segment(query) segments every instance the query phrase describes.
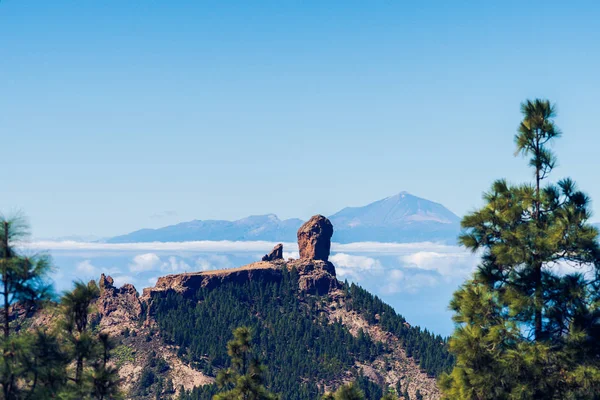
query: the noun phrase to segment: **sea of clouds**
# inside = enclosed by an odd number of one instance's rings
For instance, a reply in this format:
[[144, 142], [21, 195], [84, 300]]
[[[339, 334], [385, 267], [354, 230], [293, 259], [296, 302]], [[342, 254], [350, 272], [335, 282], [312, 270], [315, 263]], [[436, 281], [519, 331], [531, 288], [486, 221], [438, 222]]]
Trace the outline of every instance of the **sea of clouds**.
[[[338, 278], [359, 284], [393, 306], [411, 322], [442, 334], [449, 334], [453, 328], [447, 306], [453, 292], [470, 274], [477, 265], [478, 257], [461, 247], [428, 242], [418, 243], [395, 243], [361, 242], [346, 244], [332, 243], [330, 260], [336, 267]], [[47, 252], [53, 257], [56, 270], [53, 277], [59, 290], [67, 290], [73, 280], [86, 280], [98, 278], [101, 273], [109, 274], [114, 278], [116, 286], [132, 282], [140, 292], [144, 287], [153, 286], [158, 277], [168, 274], [230, 268], [256, 261], [271, 250], [276, 243], [260, 241], [214, 241], [168, 242], [112, 244], [108, 243], [64, 241], [39, 241], [23, 244], [24, 251], [31, 253]], [[284, 258], [298, 258], [297, 243], [284, 243]]]

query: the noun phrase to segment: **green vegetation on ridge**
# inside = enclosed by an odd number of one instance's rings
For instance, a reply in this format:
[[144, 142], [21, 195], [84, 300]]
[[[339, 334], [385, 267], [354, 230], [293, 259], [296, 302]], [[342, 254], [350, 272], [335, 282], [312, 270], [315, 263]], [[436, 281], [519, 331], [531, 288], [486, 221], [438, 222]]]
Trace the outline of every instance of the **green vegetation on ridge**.
[[[219, 369], [230, 367], [230, 360], [225, 351], [230, 332], [238, 326], [247, 326], [255, 333], [253, 347], [269, 371], [265, 376], [266, 387], [286, 399], [313, 400], [323, 394], [319, 384], [338, 381], [347, 372], [353, 370], [356, 362], [371, 362], [384, 351], [382, 344], [372, 340], [363, 330], [354, 338], [340, 322], [330, 323], [321, 303], [329, 302], [329, 298], [308, 295], [298, 290], [298, 273], [283, 268], [281, 281], [255, 279], [241, 283], [228, 283], [211, 290], [200, 288], [194, 296], [187, 298], [173, 292], [154, 296], [150, 311], [159, 325], [159, 330], [166, 342], [180, 346], [179, 354], [213, 377]], [[405, 325], [405, 320], [377, 298], [355, 285], [344, 285], [348, 296], [347, 307], [363, 314], [373, 323], [380, 323], [383, 329], [389, 329], [399, 336], [406, 349], [429, 367], [432, 374], [448, 369], [452, 362], [442, 338]], [[210, 399], [215, 392], [210, 386], [194, 391], [193, 399]], [[378, 387], [369, 399], [379, 399], [383, 392]], [[380, 322], [375, 321], [375, 314], [380, 314]]]

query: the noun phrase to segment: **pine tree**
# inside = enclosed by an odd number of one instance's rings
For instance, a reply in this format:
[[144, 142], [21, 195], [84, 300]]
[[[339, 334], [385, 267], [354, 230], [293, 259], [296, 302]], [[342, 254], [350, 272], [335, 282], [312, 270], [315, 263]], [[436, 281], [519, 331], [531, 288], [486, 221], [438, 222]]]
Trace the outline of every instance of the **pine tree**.
[[120, 385], [121, 380], [118, 375], [118, 369], [110, 363], [110, 353], [114, 346], [109, 336], [105, 333], [95, 334], [89, 330], [90, 314], [92, 310], [92, 303], [99, 295], [100, 291], [95, 281], [91, 281], [87, 284], [80, 282], [75, 282], [73, 290], [64, 293], [61, 302], [64, 320], [62, 321], [63, 335], [66, 342], [70, 345], [68, 353], [75, 364], [75, 371], [71, 379], [73, 386], [65, 389], [65, 393], [78, 398], [88, 398], [101, 400], [121, 398]]
[[[17, 251], [16, 244], [27, 236], [28, 226], [23, 217], [4, 218], [0, 216], [0, 302], [2, 309], [0, 319], [3, 329], [0, 339], [2, 354], [0, 358], [0, 398], [4, 400], [59, 398], [65, 400], [96, 399], [103, 400], [120, 398], [118, 371], [109, 361], [112, 344], [107, 335], [93, 335], [88, 328], [91, 303], [98, 297], [98, 287], [93, 281], [88, 284], [76, 283], [73, 291], [65, 293], [58, 308], [63, 312], [62, 323], [31, 329], [24, 325], [33, 311], [44, 311], [54, 316], [57, 310], [52, 306], [52, 285], [48, 283], [48, 275], [52, 268], [50, 258], [43, 256], [25, 257]], [[70, 376], [71, 365], [75, 365], [75, 376]]]
[[118, 374], [118, 370], [115, 366], [110, 364], [110, 353], [114, 346], [112, 339], [105, 333], [98, 334], [98, 352], [97, 359], [93, 362], [91, 371], [88, 378], [91, 382], [91, 398], [99, 400], [113, 400], [121, 398], [121, 393], [120, 386], [121, 380]]
[[265, 388], [264, 383], [265, 368], [259, 362], [256, 358], [252, 356], [252, 349], [251, 345], [252, 337], [250, 329], [246, 327], [238, 327], [233, 332], [234, 339], [228, 342], [227, 346], [229, 355], [231, 360], [231, 367], [225, 370], [221, 370], [217, 376], [217, 383], [220, 388], [226, 389], [226, 391], [218, 394], [213, 397], [214, 400], [277, 400], [279, 397], [271, 393]]
[[534, 178], [532, 183], [512, 185], [503, 180], [496, 181], [484, 196], [485, 206], [463, 218], [460, 242], [469, 249], [482, 254], [482, 260], [472, 279], [468, 281], [455, 293], [451, 305], [457, 327], [450, 341], [450, 348], [456, 357], [456, 365], [451, 373], [442, 377], [440, 383], [447, 399], [506, 399], [539, 398], [549, 399], [592, 398], [600, 391], [599, 347], [600, 331], [599, 249], [596, 229], [587, 223], [590, 216], [588, 197], [579, 190], [571, 179], [564, 179], [555, 184], [542, 185], [554, 168], [557, 160], [548, 145], [562, 134], [554, 122], [555, 106], [546, 100], [533, 100], [521, 104], [523, 118], [515, 138], [517, 153], [528, 157]]
[[365, 398], [364, 393], [360, 389], [355, 383], [350, 383], [352, 384], [343, 385], [339, 387], [335, 393], [327, 393], [321, 398], [324, 400], [364, 400]]
[[0, 338], [0, 343], [2, 347], [2, 356], [0, 360], [0, 382], [3, 398], [8, 400], [33, 395], [38, 386], [40, 374], [47, 378], [48, 373], [40, 362], [40, 357], [43, 353], [39, 354], [34, 350], [44, 350], [39, 348], [40, 341], [44, 341], [47, 337], [42, 333], [21, 332], [19, 326], [23, 319], [17, 318], [19, 313], [26, 315], [51, 297], [51, 286], [47, 282], [48, 275], [51, 270], [51, 264], [49, 259], [43, 256], [35, 257], [25, 257], [17, 251], [16, 244], [28, 236], [28, 226], [23, 216], [17, 215], [10, 218], [0, 217], [0, 293], [1, 299], [3, 332]]
[[95, 339], [88, 329], [89, 315], [91, 304], [99, 295], [99, 289], [95, 282], [91, 281], [87, 285], [82, 282], [75, 282], [75, 288], [71, 291], [64, 294], [61, 300], [65, 319], [64, 324], [67, 339], [72, 345], [72, 349], [76, 364], [75, 373], [73, 379], [75, 386], [82, 389], [84, 384], [83, 380], [84, 364], [87, 359], [92, 359], [94, 356], [96, 342]]

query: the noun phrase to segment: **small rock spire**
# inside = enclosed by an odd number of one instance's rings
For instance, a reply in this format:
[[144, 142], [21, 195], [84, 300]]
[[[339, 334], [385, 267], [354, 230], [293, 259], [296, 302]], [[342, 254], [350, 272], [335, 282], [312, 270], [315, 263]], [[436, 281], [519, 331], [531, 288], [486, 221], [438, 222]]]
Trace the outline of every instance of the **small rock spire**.
[[269, 261], [282, 260], [283, 258], [283, 243], [282, 245], [281, 243], [276, 245], [272, 251], [268, 254], [262, 257], [262, 261]]

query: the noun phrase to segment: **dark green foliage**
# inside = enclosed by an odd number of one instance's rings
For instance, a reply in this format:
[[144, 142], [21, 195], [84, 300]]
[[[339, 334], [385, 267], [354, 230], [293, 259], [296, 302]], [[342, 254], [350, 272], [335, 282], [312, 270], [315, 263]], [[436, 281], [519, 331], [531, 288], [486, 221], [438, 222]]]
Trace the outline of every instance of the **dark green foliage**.
[[118, 375], [118, 368], [109, 363], [114, 344], [107, 334], [96, 334], [91, 331], [90, 316], [93, 301], [98, 298], [100, 291], [96, 283], [92, 281], [87, 284], [80, 282], [75, 282], [73, 290], [64, 293], [61, 299], [60, 308], [62, 312], [62, 320], [59, 326], [58, 338], [64, 343], [64, 350], [75, 365], [75, 372], [68, 367], [65, 372], [68, 379], [66, 386], [60, 394], [69, 398], [92, 399], [120, 399], [121, 395], [119, 386], [121, 381]]
[[315, 399], [321, 394], [316, 383], [323, 380], [333, 380], [343, 372], [352, 369], [355, 360], [370, 361], [381, 351], [381, 345], [375, 343], [366, 335], [359, 339], [354, 337], [338, 323], [329, 324], [319, 311], [316, 303], [320, 299], [309, 295], [303, 301], [298, 298], [297, 273], [284, 271], [281, 282], [270, 282], [255, 280], [240, 283], [224, 284], [213, 290], [200, 289], [194, 297], [186, 299], [172, 292], [164, 298], [157, 297], [153, 300], [152, 311], [160, 327], [160, 331], [166, 341], [182, 346], [179, 353], [205, 371], [230, 367], [230, 361], [226, 351], [226, 341], [233, 329], [238, 326], [247, 326], [256, 334], [253, 340], [253, 349], [264, 361], [268, 371], [265, 377], [268, 388], [288, 399]]
[[140, 379], [139, 383], [140, 387], [145, 388], [149, 387], [154, 384], [156, 378], [155, 374], [153, 370], [147, 366], [147, 367], [143, 369]]
[[111, 353], [114, 348], [114, 344], [107, 334], [102, 333], [98, 335], [98, 353], [96, 359], [92, 361], [92, 366], [91, 370], [88, 374], [88, 379], [91, 383], [91, 397], [95, 399], [117, 399], [121, 397], [120, 385], [121, 381], [118, 374], [118, 368], [109, 364], [111, 357]]
[[381, 387], [378, 386], [363, 376], [359, 376], [353, 383], [340, 386], [334, 393], [329, 392], [324, 394], [320, 400], [364, 400], [368, 399], [375, 400], [398, 400], [395, 396], [390, 393], [384, 393]]
[[436, 376], [451, 369], [454, 362], [453, 356], [448, 352], [447, 339], [431, 333], [427, 330], [422, 330], [418, 327], [411, 327], [402, 316], [398, 315], [393, 308], [357, 285], [345, 283], [345, 288], [351, 300], [346, 306], [362, 314], [370, 324], [379, 324], [383, 330], [391, 332], [399, 338], [409, 357], [413, 357], [418, 362], [420, 367], [431, 376]]
[[141, 375], [133, 392], [135, 396], [145, 397], [152, 395], [158, 399], [168, 398], [173, 395], [175, 391], [172, 380], [166, 377], [170, 368], [165, 359], [153, 351], [151, 351], [142, 370]]
[[[0, 341], [2, 355], [0, 359], [0, 378], [1, 394], [4, 399], [15, 399], [26, 396], [33, 396], [41, 390], [38, 385], [42, 382], [47, 383], [55, 378], [54, 359], [56, 345], [46, 332], [24, 332], [20, 330], [23, 319], [15, 318], [18, 311], [26, 315], [51, 297], [51, 287], [46, 281], [51, 268], [50, 260], [46, 257], [25, 257], [18, 253], [15, 244], [26, 237], [28, 233], [28, 227], [24, 218], [19, 215], [10, 218], [0, 217], [0, 302], [2, 309], [0, 317], [3, 329]], [[56, 360], [60, 365], [62, 360], [58, 357]]]
[[323, 398], [323, 400], [364, 400], [365, 396], [364, 392], [360, 389], [356, 383], [352, 383], [347, 385], [343, 385], [337, 389], [335, 393], [331, 394], [326, 394]]
[[[364, 331], [355, 338], [339, 323], [330, 324], [326, 316], [321, 313], [319, 303], [328, 299], [301, 294], [298, 290], [297, 271], [284, 271], [281, 281], [264, 281], [257, 279], [241, 283], [224, 284], [213, 290], [201, 289], [189, 299], [173, 292], [154, 297], [150, 311], [159, 325], [161, 334], [167, 342], [180, 346], [178, 355], [186, 359], [209, 375], [231, 365], [225, 350], [230, 331], [238, 326], [247, 326], [255, 333], [252, 346], [269, 371], [265, 376], [266, 387], [286, 399], [294, 400], [315, 399], [322, 394], [316, 383], [334, 381], [347, 371], [354, 369], [355, 361], [370, 362], [384, 351], [381, 344], [373, 342]], [[346, 286], [350, 299], [346, 306], [366, 316], [370, 323], [378, 324], [400, 337], [402, 343], [430, 374], [434, 375], [449, 368], [452, 362], [444, 339], [425, 331], [404, 325], [405, 320], [391, 308], [356, 285]], [[381, 388], [364, 378], [359, 378], [357, 383], [369, 399], [378, 400], [383, 394]], [[183, 395], [187, 399], [210, 399], [217, 388], [205, 385]], [[375, 313], [380, 315], [379, 321], [375, 320]]]
[[[541, 183], [548, 177], [557, 161], [547, 145], [561, 133], [554, 124], [555, 108], [546, 100], [535, 100], [522, 103], [523, 120], [516, 136], [517, 152], [530, 157], [529, 164], [533, 169], [534, 183], [513, 186], [502, 180], [496, 181], [484, 198], [487, 205], [462, 219], [464, 231], [460, 238], [463, 246], [482, 253], [482, 262], [472, 278], [456, 292], [451, 303], [457, 328], [449, 344], [457, 359], [456, 368], [440, 380], [447, 399], [595, 399], [600, 391], [600, 292], [598, 287], [600, 251], [597, 240], [597, 230], [587, 223], [590, 216], [588, 196], [577, 190], [570, 178], [542, 187]], [[579, 268], [561, 271], [566, 266]]]
[[[48, 257], [24, 257], [15, 250], [14, 243], [26, 235], [27, 227], [22, 218], [6, 219], [0, 216], [0, 292], [3, 310], [2, 315], [3, 334], [1, 338], [2, 354], [0, 361], [0, 384], [2, 388], [1, 399], [6, 400], [59, 398], [64, 400], [77, 399], [120, 399], [118, 372], [109, 363], [112, 344], [107, 335], [93, 335], [89, 332], [88, 319], [91, 302], [98, 296], [98, 289], [93, 281], [89, 284], [76, 283], [73, 291], [65, 293], [58, 308], [52, 308], [50, 303], [52, 288], [47, 282], [47, 275], [52, 266]], [[61, 323], [33, 330], [21, 329], [32, 311], [40, 310], [44, 305], [53, 316], [58, 312], [62, 316]]]
[[88, 360], [95, 357], [96, 347], [95, 339], [88, 329], [89, 313], [91, 304], [99, 295], [99, 289], [95, 282], [91, 281], [88, 285], [81, 282], [75, 282], [75, 288], [71, 291], [64, 294], [61, 300], [64, 320], [62, 323], [65, 333], [66, 340], [71, 344], [71, 351], [76, 363], [76, 368], [73, 380], [76, 386], [80, 388], [83, 384], [84, 363]]
[[216, 384], [211, 385], [207, 385], [196, 387], [192, 390], [187, 392], [184, 390], [180, 390], [180, 394], [177, 400], [209, 400], [213, 398], [213, 396], [217, 394], [219, 390]]
[[364, 376], [360, 375], [355, 381], [354, 384], [359, 390], [363, 393], [364, 399], [379, 399], [383, 397], [384, 392], [381, 387]]
[[278, 400], [279, 397], [268, 391], [264, 385], [264, 377], [266, 370], [253, 353], [251, 344], [252, 336], [250, 329], [246, 327], [238, 327], [233, 332], [234, 339], [228, 342], [227, 347], [231, 362], [231, 366], [227, 369], [222, 369], [217, 376], [217, 384], [222, 391], [213, 397], [213, 400], [232, 400], [243, 399], [266, 400]]

